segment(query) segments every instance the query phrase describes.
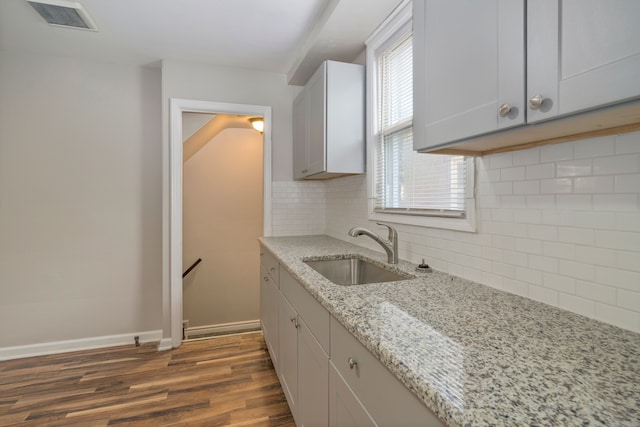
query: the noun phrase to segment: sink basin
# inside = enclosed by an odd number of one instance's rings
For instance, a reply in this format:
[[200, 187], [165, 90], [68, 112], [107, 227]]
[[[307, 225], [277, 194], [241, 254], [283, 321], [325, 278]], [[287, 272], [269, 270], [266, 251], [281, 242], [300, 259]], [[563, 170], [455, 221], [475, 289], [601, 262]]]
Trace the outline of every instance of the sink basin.
[[321, 260], [309, 260], [304, 262], [332, 282], [339, 285], [354, 285], [387, 282], [405, 280], [413, 278], [413, 276], [385, 269], [371, 262], [355, 257], [348, 257], [348, 258]]

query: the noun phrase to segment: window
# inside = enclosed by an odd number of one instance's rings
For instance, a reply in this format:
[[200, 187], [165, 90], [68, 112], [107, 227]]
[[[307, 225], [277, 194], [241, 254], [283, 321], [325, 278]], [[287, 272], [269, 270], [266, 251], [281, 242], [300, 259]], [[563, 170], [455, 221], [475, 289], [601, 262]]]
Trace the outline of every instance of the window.
[[376, 220], [470, 231], [474, 230], [473, 169], [473, 160], [458, 156], [422, 154], [413, 151], [413, 37], [411, 25], [411, 2], [405, 2], [378, 30], [367, 43], [369, 99], [373, 102], [368, 122], [370, 127], [368, 141], [370, 160], [370, 218]]

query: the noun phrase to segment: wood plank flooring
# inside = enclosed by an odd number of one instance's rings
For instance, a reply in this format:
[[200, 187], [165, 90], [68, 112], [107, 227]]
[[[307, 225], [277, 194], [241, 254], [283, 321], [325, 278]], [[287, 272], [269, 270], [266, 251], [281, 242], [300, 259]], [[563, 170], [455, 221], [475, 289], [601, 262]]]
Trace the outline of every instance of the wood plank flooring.
[[0, 362], [0, 426], [169, 426], [277, 426], [296, 427], [269, 357], [262, 334], [257, 332], [196, 341], [185, 342], [180, 348], [164, 352], [157, 352], [155, 344], [133, 345]]

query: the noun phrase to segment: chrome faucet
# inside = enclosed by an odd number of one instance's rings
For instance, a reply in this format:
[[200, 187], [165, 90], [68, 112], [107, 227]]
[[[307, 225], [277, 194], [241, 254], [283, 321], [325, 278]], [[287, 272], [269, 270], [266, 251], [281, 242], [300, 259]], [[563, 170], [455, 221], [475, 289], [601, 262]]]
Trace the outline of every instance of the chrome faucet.
[[376, 224], [387, 227], [389, 231], [388, 240], [385, 240], [375, 233], [367, 229], [360, 227], [352, 227], [348, 233], [351, 237], [357, 237], [361, 235], [365, 235], [371, 238], [375, 241], [380, 244], [387, 254], [388, 258], [388, 263], [393, 264], [398, 264], [398, 238], [397, 231], [392, 227], [386, 224], [380, 223]]

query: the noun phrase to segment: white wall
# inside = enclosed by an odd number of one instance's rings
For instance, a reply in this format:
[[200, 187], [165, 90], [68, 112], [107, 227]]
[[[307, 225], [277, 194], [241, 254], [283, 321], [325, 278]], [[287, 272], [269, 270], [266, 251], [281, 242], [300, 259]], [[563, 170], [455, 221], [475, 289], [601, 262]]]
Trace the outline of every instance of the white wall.
[[[640, 333], [640, 132], [622, 135], [578, 141], [477, 158], [477, 181], [478, 233], [468, 233], [398, 225], [401, 258], [417, 262], [423, 258], [436, 269], [555, 306]], [[367, 221], [366, 177], [358, 176], [326, 181], [327, 235], [379, 250], [379, 246], [366, 238], [349, 238], [346, 233], [351, 226], [358, 225], [379, 229], [377, 225]]]
[[161, 329], [161, 161], [160, 70], [74, 59], [1, 52], [0, 68], [0, 348], [122, 334], [134, 334]]
[[183, 272], [200, 257], [203, 261], [183, 280], [183, 319], [189, 320], [189, 327], [215, 326], [230, 323], [255, 321], [259, 318], [260, 262], [258, 237], [263, 235], [263, 137], [252, 129], [226, 129], [217, 135], [183, 164]]

